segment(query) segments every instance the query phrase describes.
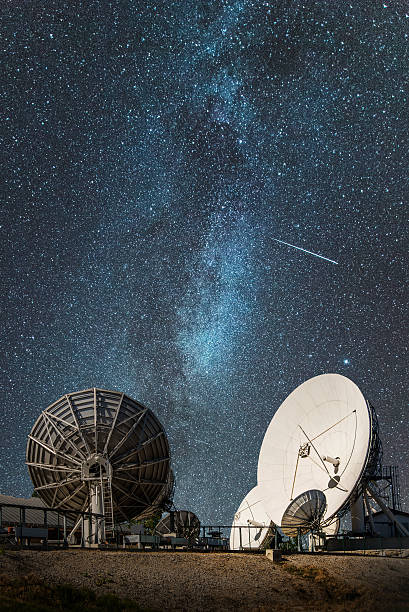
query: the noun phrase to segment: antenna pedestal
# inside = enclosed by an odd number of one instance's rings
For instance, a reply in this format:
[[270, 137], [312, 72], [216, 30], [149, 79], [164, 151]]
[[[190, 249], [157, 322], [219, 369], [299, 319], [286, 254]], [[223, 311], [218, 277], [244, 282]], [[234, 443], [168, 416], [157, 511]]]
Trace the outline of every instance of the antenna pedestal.
[[376, 493], [369, 483], [367, 486], [367, 490], [369, 494], [376, 502], [388, 518], [392, 521], [403, 536], [409, 536], [409, 531], [404, 527], [393, 513]]
[[[102, 487], [100, 483], [93, 483], [91, 486], [91, 512], [94, 514], [104, 514], [103, 505], [103, 498]], [[105, 536], [105, 523], [103, 518], [93, 516], [92, 521], [92, 543], [97, 544], [104, 540]]]

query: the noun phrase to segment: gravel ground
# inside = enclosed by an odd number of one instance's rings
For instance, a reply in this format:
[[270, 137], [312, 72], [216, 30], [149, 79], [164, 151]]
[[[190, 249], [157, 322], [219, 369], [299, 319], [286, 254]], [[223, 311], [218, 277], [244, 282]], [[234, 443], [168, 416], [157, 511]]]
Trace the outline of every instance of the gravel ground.
[[274, 564], [263, 555], [216, 553], [164, 552], [139, 552], [88, 550], [71, 550], [62, 551], [6, 551], [0, 558], [0, 573], [14, 577], [34, 573], [50, 584], [63, 583], [86, 587], [101, 592], [110, 592], [136, 601], [142, 606], [152, 610], [200, 611], [241, 610], [263, 612], [269, 610], [369, 610], [373, 611], [382, 610], [409, 610], [409, 560], [405, 559], [316, 554], [287, 556], [282, 564]]

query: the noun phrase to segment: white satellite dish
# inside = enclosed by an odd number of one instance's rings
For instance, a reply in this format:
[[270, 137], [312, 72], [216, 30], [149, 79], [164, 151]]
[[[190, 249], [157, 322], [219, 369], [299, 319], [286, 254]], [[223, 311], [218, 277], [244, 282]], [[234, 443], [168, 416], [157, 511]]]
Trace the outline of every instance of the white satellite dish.
[[328, 524], [323, 528], [323, 532], [328, 536], [333, 536], [338, 534], [340, 529], [340, 520], [337, 516], [335, 519]]
[[[292, 392], [278, 409], [267, 430], [261, 448], [258, 465], [258, 484], [263, 490], [263, 502], [274, 523], [281, 526], [284, 515], [294, 501], [305, 492], [320, 491], [325, 495], [326, 509], [319, 520], [325, 525], [345, 507], [358, 487], [369, 461], [373, 461], [375, 447], [378, 440], [373, 428], [371, 407], [357, 386], [350, 380], [338, 374], [324, 374], [308, 380]], [[319, 505], [318, 497], [315, 503]]]
[[230, 550], [255, 549], [259, 548], [264, 541], [268, 533], [271, 521], [271, 519], [263, 503], [264, 494], [260, 486], [256, 486], [247, 494], [241, 503], [234, 517], [230, 537]]

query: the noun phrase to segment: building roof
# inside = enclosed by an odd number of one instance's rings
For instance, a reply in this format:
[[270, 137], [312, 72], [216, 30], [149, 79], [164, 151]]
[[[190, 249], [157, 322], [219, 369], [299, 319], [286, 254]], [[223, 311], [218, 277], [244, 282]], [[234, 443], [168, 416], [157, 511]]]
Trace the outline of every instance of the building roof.
[[[405, 517], [409, 517], [409, 513], [403, 511], [390, 509], [393, 515]], [[374, 517], [379, 517], [383, 515], [386, 516], [386, 515], [382, 510], [380, 511], [375, 512], [371, 515]]]
[[[6, 495], [0, 494], [1, 520], [1, 525], [6, 526], [14, 526], [21, 523], [20, 507], [25, 508], [25, 524], [40, 525], [44, 525], [45, 521], [44, 510], [47, 509], [43, 501], [39, 497], [26, 498], [14, 497]], [[47, 510], [47, 525], [51, 527], [62, 526], [63, 523], [62, 512], [51, 510]], [[68, 520], [66, 524], [73, 525], [73, 520]]]
[[9, 496], [8, 495], [0, 494], [0, 504], [9, 504], [25, 506], [29, 506], [44, 507], [45, 505], [41, 498], [37, 497], [26, 498]]

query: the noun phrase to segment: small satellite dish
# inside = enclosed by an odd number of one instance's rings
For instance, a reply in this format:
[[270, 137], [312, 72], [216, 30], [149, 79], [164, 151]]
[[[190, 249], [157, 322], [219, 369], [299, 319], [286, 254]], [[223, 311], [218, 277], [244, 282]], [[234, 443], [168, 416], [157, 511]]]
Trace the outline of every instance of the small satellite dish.
[[263, 502], [264, 494], [261, 487], [256, 486], [247, 494], [241, 503], [234, 517], [230, 537], [230, 550], [253, 549], [260, 548], [268, 535], [271, 519]]
[[349, 379], [337, 374], [324, 374], [308, 380], [292, 392], [278, 409], [267, 430], [261, 448], [258, 465], [258, 485], [263, 489], [263, 502], [274, 523], [280, 525], [285, 515], [302, 494], [314, 490], [324, 493], [327, 506], [325, 514], [319, 519], [326, 523], [347, 506], [359, 486], [368, 465], [376, 462], [379, 442], [373, 423], [373, 414], [369, 404], [357, 386]]
[[155, 529], [156, 534], [165, 536], [169, 534], [176, 534], [176, 536], [189, 539], [196, 538], [200, 535], [200, 521], [194, 513], [186, 510], [178, 510], [167, 514], [160, 520]]
[[301, 535], [313, 529], [319, 529], [321, 520], [326, 510], [326, 498], [323, 492], [319, 490], [311, 490], [303, 493], [291, 502], [284, 513], [281, 522], [281, 528], [284, 534], [288, 536], [296, 536], [300, 530]]

